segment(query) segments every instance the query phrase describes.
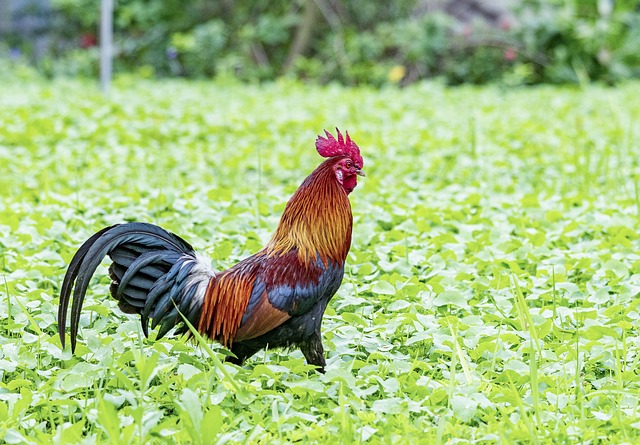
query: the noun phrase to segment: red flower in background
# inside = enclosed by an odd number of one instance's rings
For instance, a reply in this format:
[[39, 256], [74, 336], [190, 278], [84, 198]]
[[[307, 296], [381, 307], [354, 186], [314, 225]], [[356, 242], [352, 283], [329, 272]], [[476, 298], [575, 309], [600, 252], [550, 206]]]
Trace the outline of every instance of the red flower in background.
[[504, 50], [503, 55], [504, 60], [509, 61], [514, 61], [517, 57], [517, 53], [514, 48], [510, 47], [509, 47]]
[[97, 39], [94, 33], [85, 33], [80, 36], [80, 46], [83, 48], [89, 48], [97, 45]]
[[498, 25], [501, 30], [506, 31], [510, 30], [511, 29], [513, 25], [512, 20], [508, 17], [505, 17], [501, 18]]

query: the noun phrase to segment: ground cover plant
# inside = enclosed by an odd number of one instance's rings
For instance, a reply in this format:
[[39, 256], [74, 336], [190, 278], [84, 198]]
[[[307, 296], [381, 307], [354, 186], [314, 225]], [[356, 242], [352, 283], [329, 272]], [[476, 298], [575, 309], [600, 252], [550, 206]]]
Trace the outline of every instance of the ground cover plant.
[[[121, 77], [107, 99], [90, 84], [66, 81], [50, 83], [15, 81], [0, 88], [0, 411], [0, 436], [8, 443], [490, 443], [635, 443], [640, 429], [639, 394], [640, 193], [639, 136], [640, 102], [634, 100], [638, 86], [502, 90], [498, 87], [450, 89], [436, 83], [378, 90], [307, 86], [285, 82], [259, 86], [218, 83], [143, 82]], [[354, 239], [344, 283], [326, 312], [323, 333], [328, 356], [327, 374], [319, 375], [306, 365], [300, 352], [266, 351], [241, 367], [220, 363], [220, 347], [177, 339], [144, 339], [137, 319], [119, 313], [109, 293], [105, 266], [90, 287], [81, 321], [80, 340], [76, 354], [61, 349], [55, 320], [60, 282], [74, 250], [90, 235], [107, 224], [134, 220], [152, 222], [182, 235], [221, 269], [258, 250], [268, 240], [287, 199], [320, 160], [312, 145], [317, 132], [337, 125], [351, 133], [362, 149], [367, 176], [353, 193]]]

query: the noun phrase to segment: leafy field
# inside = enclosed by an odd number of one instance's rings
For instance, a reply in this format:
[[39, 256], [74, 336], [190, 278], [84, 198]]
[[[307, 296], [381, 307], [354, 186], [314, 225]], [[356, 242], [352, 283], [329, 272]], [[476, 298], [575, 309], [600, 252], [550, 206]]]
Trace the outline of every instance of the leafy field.
[[[501, 90], [497, 87], [448, 89], [436, 83], [380, 91], [279, 83], [258, 87], [222, 83], [140, 82], [122, 78], [108, 100], [88, 84], [59, 81], [51, 84], [12, 82], [0, 87], [0, 363], [0, 436], [8, 443], [197, 443], [484, 443], [634, 443], [640, 440], [640, 234], [640, 104], [637, 83], [615, 88]], [[120, 313], [108, 294], [106, 267], [101, 267], [89, 291], [81, 323], [80, 342], [76, 355], [60, 348], [56, 320], [59, 286], [72, 254], [85, 239], [103, 226], [126, 220], [153, 222], [177, 233], [211, 257], [215, 268], [227, 268], [267, 242], [290, 195], [321, 160], [313, 146], [316, 133], [336, 126], [348, 131], [361, 147], [367, 175], [351, 196], [354, 212], [354, 240], [343, 285], [326, 312], [323, 335], [328, 355], [327, 374], [319, 375], [306, 365], [299, 351], [261, 352], [244, 366], [218, 365], [222, 354], [181, 339], [145, 340], [136, 319]]]

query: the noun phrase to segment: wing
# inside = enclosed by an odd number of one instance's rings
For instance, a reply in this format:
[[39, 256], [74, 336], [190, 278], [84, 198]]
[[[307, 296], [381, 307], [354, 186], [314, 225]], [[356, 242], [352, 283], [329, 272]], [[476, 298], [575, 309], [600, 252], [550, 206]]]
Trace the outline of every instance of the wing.
[[260, 336], [274, 329], [292, 317], [288, 313], [277, 308], [270, 302], [266, 291], [264, 282], [259, 279], [255, 283], [246, 311], [242, 319], [240, 326], [235, 335], [234, 341], [239, 342]]
[[331, 298], [338, 289], [343, 277], [343, 266], [328, 260], [326, 264], [318, 257], [315, 263], [304, 265], [300, 262], [296, 251], [292, 251], [286, 254], [276, 257], [266, 258], [261, 272], [255, 281], [245, 313], [242, 318], [240, 326], [234, 338], [235, 342], [253, 339], [273, 330], [292, 317], [302, 315], [312, 309], [319, 301]]

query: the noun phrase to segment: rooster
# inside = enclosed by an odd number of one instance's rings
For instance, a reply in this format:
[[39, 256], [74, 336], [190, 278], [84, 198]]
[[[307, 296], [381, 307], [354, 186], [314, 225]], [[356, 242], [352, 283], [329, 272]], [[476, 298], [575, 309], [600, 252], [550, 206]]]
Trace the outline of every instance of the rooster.
[[81, 309], [90, 279], [107, 254], [113, 262], [108, 270], [112, 280], [110, 292], [124, 313], [140, 315], [143, 332], [148, 337], [150, 321], [152, 330], [159, 326], [157, 338], [161, 338], [175, 327], [177, 335], [190, 332], [183, 317], [202, 334], [230, 349], [234, 356], [227, 359], [239, 365], [263, 348], [299, 347], [308, 363], [323, 372], [326, 365], [320, 331], [322, 318], [327, 305], [340, 286], [352, 235], [352, 214], [348, 196], [357, 185], [357, 176], [364, 176], [363, 161], [358, 147], [346, 133], [344, 138], [337, 128], [337, 139], [325, 130], [326, 137], [318, 136], [316, 146], [318, 153], [327, 159], [306, 178], [287, 204], [274, 235], [263, 249], [227, 270], [218, 272], [212, 269], [209, 261], [199, 256], [186, 240], [155, 225], [137, 222], [112, 225], [94, 234], [80, 247], [72, 259], [61, 286], [58, 325], [61, 344], [64, 349], [67, 312], [73, 290], [70, 328], [71, 350], [75, 352]]

